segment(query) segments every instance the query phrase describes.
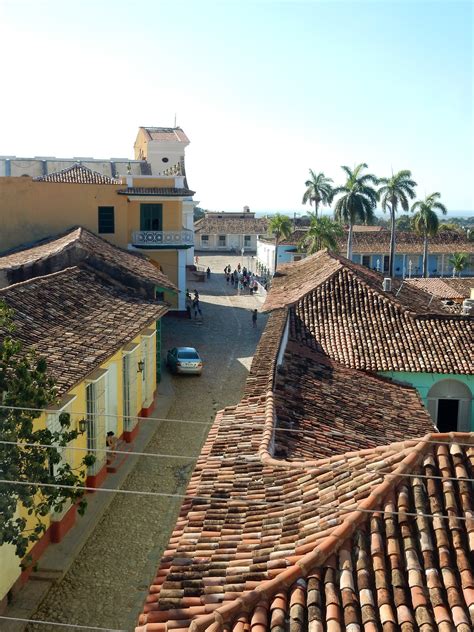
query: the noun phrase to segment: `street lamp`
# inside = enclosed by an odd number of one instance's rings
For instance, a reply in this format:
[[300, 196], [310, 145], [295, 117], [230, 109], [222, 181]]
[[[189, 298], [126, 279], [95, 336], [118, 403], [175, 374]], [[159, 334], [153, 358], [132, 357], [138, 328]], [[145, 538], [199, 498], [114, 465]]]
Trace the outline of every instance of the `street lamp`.
[[242, 256], [241, 264], [243, 268], [243, 259], [245, 250], [244, 247], [242, 247], [241, 252], [241, 258]]

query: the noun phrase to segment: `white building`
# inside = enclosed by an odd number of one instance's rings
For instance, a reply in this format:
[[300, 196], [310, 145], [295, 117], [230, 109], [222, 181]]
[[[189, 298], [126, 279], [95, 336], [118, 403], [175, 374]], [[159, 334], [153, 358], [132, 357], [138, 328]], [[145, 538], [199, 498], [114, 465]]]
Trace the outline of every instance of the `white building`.
[[254, 212], [250, 212], [249, 207], [244, 207], [243, 212], [206, 212], [204, 217], [194, 223], [195, 237], [195, 249], [202, 251], [234, 252], [240, 253], [243, 247], [245, 251], [255, 253], [257, 249], [257, 239], [259, 235], [266, 234], [268, 223], [266, 218], [257, 219]]

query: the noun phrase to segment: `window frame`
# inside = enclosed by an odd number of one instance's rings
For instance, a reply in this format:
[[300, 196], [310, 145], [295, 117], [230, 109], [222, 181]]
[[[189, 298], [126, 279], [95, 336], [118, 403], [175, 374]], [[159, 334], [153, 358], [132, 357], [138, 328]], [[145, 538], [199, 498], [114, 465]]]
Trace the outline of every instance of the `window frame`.
[[[98, 206], [98, 234], [115, 234], [115, 206]], [[111, 216], [105, 218], [103, 215], [105, 211], [111, 212]]]

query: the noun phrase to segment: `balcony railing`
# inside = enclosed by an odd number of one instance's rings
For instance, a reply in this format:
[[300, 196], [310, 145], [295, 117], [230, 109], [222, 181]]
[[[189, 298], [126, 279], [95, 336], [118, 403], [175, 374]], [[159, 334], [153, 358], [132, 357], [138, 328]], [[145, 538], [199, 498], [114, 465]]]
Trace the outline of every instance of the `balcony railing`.
[[181, 229], [183, 230], [171, 231], [134, 231], [132, 234], [132, 244], [136, 246], [192, 246], [194, 243], [194, 232], [187, 229]]

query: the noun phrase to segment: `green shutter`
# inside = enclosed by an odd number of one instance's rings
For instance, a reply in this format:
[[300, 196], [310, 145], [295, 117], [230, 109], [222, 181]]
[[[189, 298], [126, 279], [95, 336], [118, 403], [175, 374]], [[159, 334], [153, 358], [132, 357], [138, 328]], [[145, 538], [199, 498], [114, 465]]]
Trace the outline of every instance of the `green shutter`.
[[140, 231], [162, 231], [162, 204], [147, 204], [145, 203], [140, 205]]

